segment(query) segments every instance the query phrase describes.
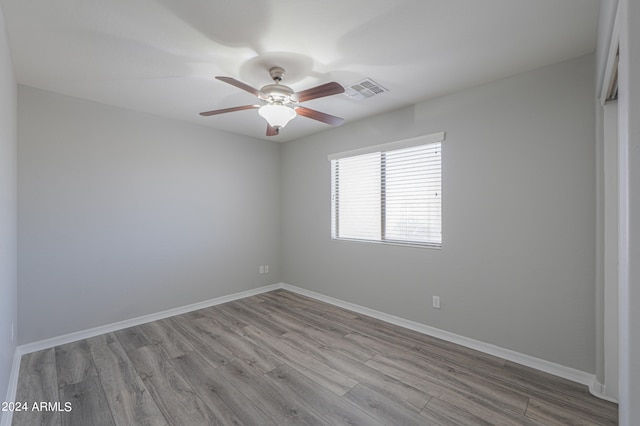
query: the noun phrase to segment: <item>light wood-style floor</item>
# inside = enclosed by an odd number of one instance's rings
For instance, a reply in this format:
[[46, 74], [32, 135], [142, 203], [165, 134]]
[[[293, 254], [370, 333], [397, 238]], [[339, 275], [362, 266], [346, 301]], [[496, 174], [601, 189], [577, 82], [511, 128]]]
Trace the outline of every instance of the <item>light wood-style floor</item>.
[[45, 402], [71, 402], [71, 411], [14, 412], [13, 425], [186, 425], [382, 425], [617, 425], [617, 406], [591, 396], [585, 386], [295, 294], [279, 290], [22, 356], [16, 401]]

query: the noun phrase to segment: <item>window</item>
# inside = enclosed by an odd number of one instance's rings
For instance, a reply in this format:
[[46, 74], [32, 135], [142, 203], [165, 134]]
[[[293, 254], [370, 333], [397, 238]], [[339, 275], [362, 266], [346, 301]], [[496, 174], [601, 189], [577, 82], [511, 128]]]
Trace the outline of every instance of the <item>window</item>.
[[442, 243], [441, 220], [441, 143], [444, 139], [444, 133], [431, 135], [385, 144], [329, 156], [331, 163], [331, 183], [332, 239], [358, 240], [422, 246], [440, 247]]

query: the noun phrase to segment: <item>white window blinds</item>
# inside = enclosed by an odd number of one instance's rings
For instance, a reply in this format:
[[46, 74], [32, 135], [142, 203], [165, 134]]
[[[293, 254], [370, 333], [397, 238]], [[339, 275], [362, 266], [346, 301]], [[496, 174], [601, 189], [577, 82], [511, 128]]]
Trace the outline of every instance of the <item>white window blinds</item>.
[[383, 242], [438, 247], [442, 245], [441, 206], [442, 195], [441, 184], [441, 142], [444, 138], [444, 133], [396, 142], [330, 156], [331, 164], [332, 208], [332, 238]]

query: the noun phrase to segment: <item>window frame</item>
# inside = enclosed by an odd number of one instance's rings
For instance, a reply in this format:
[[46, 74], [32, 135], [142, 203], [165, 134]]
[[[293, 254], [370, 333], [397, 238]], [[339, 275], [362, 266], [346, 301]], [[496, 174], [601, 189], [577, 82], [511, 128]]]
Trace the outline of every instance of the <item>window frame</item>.
[[[331, 225], [330, 229], [332, 241], [349, 241], [391, 245], [396, 245], [423, 248], [442, 249], [442, 234], [443, 223], [442, 210], [442, 143], [445, 139], [445, 131], [437, 133], [366, 147], [328, 155], [328, 159], [330, 163], [331, 185], [330, 191], [331, 195], [330, 200]], [[440, 143], [440, 148], [439, 152], [440, 158], [440, 241], [422, 242], [418, 241], [391, 239], [386, 238], [386, 222], [387, 208], [385, 196], [386, 189], [386, 152], [391, 151], [433, 144]], [[339, 187], [339, 174], [334, 169], [334, 160], [337, 160], [380, 152], [380, 239], [339, 237], [340, 216], [339, 212], [340, 202], [340, 192], [335, 189]]]

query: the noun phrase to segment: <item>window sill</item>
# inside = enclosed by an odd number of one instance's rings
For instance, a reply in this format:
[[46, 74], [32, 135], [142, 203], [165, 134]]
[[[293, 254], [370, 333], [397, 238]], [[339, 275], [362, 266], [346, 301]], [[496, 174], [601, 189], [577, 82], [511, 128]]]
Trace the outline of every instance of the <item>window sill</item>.
[[432, 244], [422, 243], [415, 243], [396, 241], [388, 241], [370, 240], [347, 238], [336, 238], [332, 237], [331, 240], [334, 241], [352, 242], [359, 243], [366, 243], [380, 245], [386, 245], [407, 247], [423, 249], [429, 249], [442, 250], [442, 244], [430, 243]]

